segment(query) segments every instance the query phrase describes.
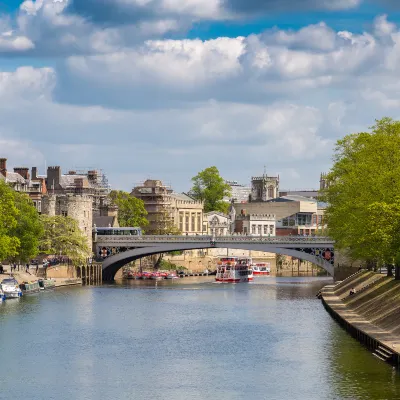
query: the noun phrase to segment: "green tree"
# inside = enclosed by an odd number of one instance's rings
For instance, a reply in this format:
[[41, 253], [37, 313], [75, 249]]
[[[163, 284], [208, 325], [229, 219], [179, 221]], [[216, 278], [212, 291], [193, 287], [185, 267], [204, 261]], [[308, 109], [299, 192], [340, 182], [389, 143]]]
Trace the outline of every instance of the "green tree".
[[0, 261], [13, 257], [17, 254], [20, 244], [20, 240], [14, 235], [12, 231], [17, 225], [17, 219], [19, 212], [15, 204], [13, 190], [0, 178]]
[[173, 218], [169, 209], [164, 207], [154, 216], [153, 227], [149, 233], [153, 235], [181, 235], [182, 233], [179, 228], [177, 228], [174, 224]]
[[39, 251], [39, 242], [43, 232], [43, 226], [40, 220], [39, 215], [29, 196], [23, 193], [14, 192], [14, 203], [19, 212], [17, 216], [17, 224], [10, 230], [10, 234], [18, 238], [20, 243], [18, 250], [18, 254], [13, 257], [17, 259], [22, 262], [26, 262], [37, 255]]
[[128, 193], [123, 191], [112, 190], [110, 194], [110, 198], [113, 203], [118, 207], [118, 219], [120, 227], [144, 227], [148, 225], [148, 220], [146, 219], [147, 213], [142, 200], [132, 196]]
[[40, 241], [40, 250], [47, 254], [61, 254], [67, 256], [72, 260], [77, 263], [83, 262], [90, 256], [91, 252], [88, 246], [87, 238], [79, 228], [77, 221], [69, 217], [57, 216], [53, 216], [41, 215], [41, 220], [43, 225], [44, 231], [43, 235]]
[[219, 170], [214, 166], [205, 169], [192, 178], [193, 186], [190, 192], [193, 197], [198, 200], [204, 202], [204, 212], [217, 211], [227, 213], [229, 209], [229, 203], [223, 201], [223, 197], [231, 195], [231, 188], [220, 175]]
[[325, 215], [329, 235], [335, 240], [337, 248], [345, 250], [353, 260], [359, 259], [371, 264], [393, 262], [400, 249], [399, 237], [400, 228], [400, 122], [389, 118], [385, 118], [376, 122], [369, 132], [364, 132], [349, 135], [338, 141], [335, 149], [334, 164], [327, 177], [329, 185], [322, 193], [322, 199], [328, 203]]

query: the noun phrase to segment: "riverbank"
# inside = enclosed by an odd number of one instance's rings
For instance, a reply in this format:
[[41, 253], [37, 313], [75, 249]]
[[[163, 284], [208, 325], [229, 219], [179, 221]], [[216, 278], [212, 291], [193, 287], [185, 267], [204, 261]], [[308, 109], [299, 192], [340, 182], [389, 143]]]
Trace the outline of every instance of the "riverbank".
[[[42, 277], [38, 276], [31, 272], [28, 273], [24, 271], [20, 271], [16, 271], [11, 274], [17, 281], [20, 284], [24, 282], [36, 281]], [[82, 285], [82, 279], [76, 278], [57, 278], [55, 279], [51, 279], [55, 282], [55, 287], [62, 287], [76, 285]], [[0, 283], [4, 279], [11, 277], [9, 273], [0, 274]]]
[[[372, 351], [374, 355], [380, 359], [393, 365], [400, 366], [400, 282], [380, 274], [368, 271], [361, 271], [335, 285], [328, 285], [321, 290], [321, 298], [325, 308], [338, 323], [349, 333]], [[350, 290], [355, 290], [355, 294], [350, 295]]]

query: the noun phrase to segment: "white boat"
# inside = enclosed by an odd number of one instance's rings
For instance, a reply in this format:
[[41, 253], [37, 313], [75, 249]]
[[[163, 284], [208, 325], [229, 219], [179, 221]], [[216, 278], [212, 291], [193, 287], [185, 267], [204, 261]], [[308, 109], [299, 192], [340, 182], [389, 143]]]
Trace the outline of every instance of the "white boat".
[[219, 259], [217, 267], [216, 280], [218, 282], [234, 283], [245, 282], [253, 281], [253, 272], [251, 266], [252, 262], [251, 258], [225, 257]]
[[1, 284], [0, 286], [0, 303], [4, 301], [5, 300], [5, 296], [3, 290], [2, 292]]
[[1, 283], [1, 287], [3, 292], [6, 299], [13, 298], [18, 298], [22, 296], [22, 291], [19, 286], [18, 282], [13, 278], [5, 278]]
[[254, 263], [252, 264], [253, 274], [256, 275], [270, 275], [271, 268], [270, 267], [270, 263], [262, 262], [258, 263]]
[[166, 279], [179, 279], [179, 278], [176, 274], [170, 273], [172, 274], [168, 274], [166, 277]]

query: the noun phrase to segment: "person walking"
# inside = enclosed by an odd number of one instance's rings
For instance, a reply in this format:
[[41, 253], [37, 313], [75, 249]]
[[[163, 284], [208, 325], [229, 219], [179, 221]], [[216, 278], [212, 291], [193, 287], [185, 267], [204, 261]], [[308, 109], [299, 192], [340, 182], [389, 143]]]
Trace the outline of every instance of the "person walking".
[[30, 266], [28, 262], [26, 265], [26, 272], [29, 273], [29, 266]]

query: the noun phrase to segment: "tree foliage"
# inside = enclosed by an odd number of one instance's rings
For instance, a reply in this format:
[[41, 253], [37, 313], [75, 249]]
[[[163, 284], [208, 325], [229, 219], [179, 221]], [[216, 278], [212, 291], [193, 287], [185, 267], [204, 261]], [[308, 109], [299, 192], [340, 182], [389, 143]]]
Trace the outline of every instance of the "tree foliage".
[[164, 207], [164, 208], [154, 215], [153, 226], [149, 234], [156, 235], [181, 235], [182, 233], [179, 228], [175, 226], [173, 218], [171, 212], [168, 208]]
[[17, 255], [20, 244], [20, 240], [14, 234], [12, 231], [17, 225], [17, 219], [19, 212], [15, 204], [14, 197], [14, 193], [10, 187], [2, 180], [0, 178], [0, 261]]
[[67, 256], [75, 262], [83, 262], [90, 256], [91, 252], [88, 246], [87, 238], [79, 228], [78, 222], [70, 217], [58, 216], [52, 216], [42, 215], [40, 218], [44, 228], [44, 232], [40, 242], [40, 250], [45, 253], [58, 255], [59, 254]]
[[338, 248], [345, 249], [351, 258], [363, 260], [370, 262], [391, 263], [397, 256], [400, 250], [400, 122], [387, 118], [380, 120], [371, 128], [371, 132], [364, 132], [349, 135], [338, 141], [335, 149], [334, 164], [327, 177], [329, 187], [322, 192], [322, 199], [328, 203], [325, 216], [329, 234], [335, 241]]
[[220, 175], [219, 170], [214, 166], [205, 169], [192, 178], [193, 186], [190, 192], [193, 197], [198, 200], [204, 202], [204, 212], [217, 211], [227, 213], [229, 209], [229, 203], [223, 201], [223, 197], [231, 195], [231, 188]]
[[11, 235], [18, 238], [20, 243], [18, 250], [18, 254], [13, 257], [21, 262], [25, 262], [36, 256], [39, 251], [39, 242], [43, 232], [43, 226], [40, 220], [39, 215], [31, 199], [25, 193], [13, 192], [14, 199], [14, 203], [18, 211], [18, 214], [16, 218], [17, 223], [10, 231]]
[[123, 191], [112, 190], [110, 194], [110, 198], [113, 203], [118, 207], [118, 222], [121, 227], [144, 227], [148, 225], [148, 220], [146, 219], [147, 213], [142, 200], [132, 196], [128, 193]]

